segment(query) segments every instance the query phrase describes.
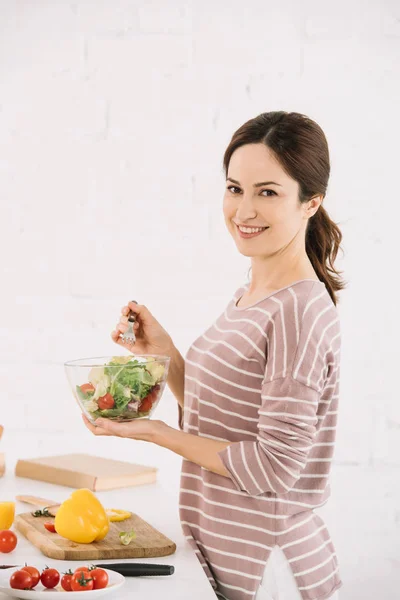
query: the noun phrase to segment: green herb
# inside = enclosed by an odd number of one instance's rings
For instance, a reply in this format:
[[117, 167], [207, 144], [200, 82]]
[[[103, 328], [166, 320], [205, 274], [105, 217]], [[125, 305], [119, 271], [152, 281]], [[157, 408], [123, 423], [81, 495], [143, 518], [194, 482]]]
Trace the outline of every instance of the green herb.
[[40, 516], [48, 517], [52, 517], [48, 511], [47, 507], [46, 507], [42, 510], [37, 510], [31, 513], [33, 517], [42, 517]]

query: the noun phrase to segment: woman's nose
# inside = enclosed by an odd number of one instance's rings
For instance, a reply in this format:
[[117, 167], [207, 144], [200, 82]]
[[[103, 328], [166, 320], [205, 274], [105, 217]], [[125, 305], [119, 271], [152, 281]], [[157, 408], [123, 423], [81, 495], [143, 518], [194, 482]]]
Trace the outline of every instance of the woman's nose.
[[244, 222], [250, 219], [255, 217], [257, 213], [253, 205], [252, 198], [251, 196], [247, 196], [243, 195], [241, 199], [237, 208], [237, 213], [236, 213], [238, 221]]

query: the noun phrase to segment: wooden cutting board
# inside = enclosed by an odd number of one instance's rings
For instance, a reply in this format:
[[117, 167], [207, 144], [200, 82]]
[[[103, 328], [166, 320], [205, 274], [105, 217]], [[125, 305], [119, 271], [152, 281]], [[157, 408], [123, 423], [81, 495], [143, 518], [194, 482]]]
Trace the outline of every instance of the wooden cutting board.
[[[126, 521], [110, 523], [110, 530], [104, 540], [90, 544], [78, 544], [61, 537], [56, 533], [48, 532], [44, 527], [44, 522], [54, 522], [54, 519], [43, 517], [33, 517], [31, 513], [24, 513], [16, 516], [14, 523], [15, 528], [20, 532], [47, 557], [62, 560], [69, 560], [90, 561], [108, 559], [119, 559], [168, 556], [176, 551], [176, 544], [134, 513]], [[121, 545], [118, 532], [134, 530], [137, 537], [127, 546]]]

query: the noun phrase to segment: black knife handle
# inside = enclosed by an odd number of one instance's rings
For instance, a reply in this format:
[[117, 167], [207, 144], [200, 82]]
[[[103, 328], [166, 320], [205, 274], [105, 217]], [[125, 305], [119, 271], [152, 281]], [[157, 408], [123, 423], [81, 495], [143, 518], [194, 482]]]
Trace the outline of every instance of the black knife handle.
[[126, 577], [141, 576], [159, 576], [172, 575], [174, 572], [174, 566], [170, 565], [160, 564], [134, 563], [111, 563], [109, 564], [100, 564], [95, 566], [115, 571]]

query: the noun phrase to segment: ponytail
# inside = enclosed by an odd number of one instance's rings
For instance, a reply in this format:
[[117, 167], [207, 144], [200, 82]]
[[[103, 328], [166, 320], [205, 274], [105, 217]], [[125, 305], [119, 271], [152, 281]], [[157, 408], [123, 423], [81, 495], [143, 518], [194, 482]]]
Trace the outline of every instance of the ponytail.
[[339, 300], [335, 292], [342, 290], [345, 286], [345, 282], [340, 277], [340, 272], [334, 268], [334, 264], [340, 245], [342, 238], [342, 234], [338, 226], [332, 221], [324, 207], [320, 205], [316, 213], [309, 219], [306, 234], [306, 252], [319, 279], [324, 282], [335, 306]]

